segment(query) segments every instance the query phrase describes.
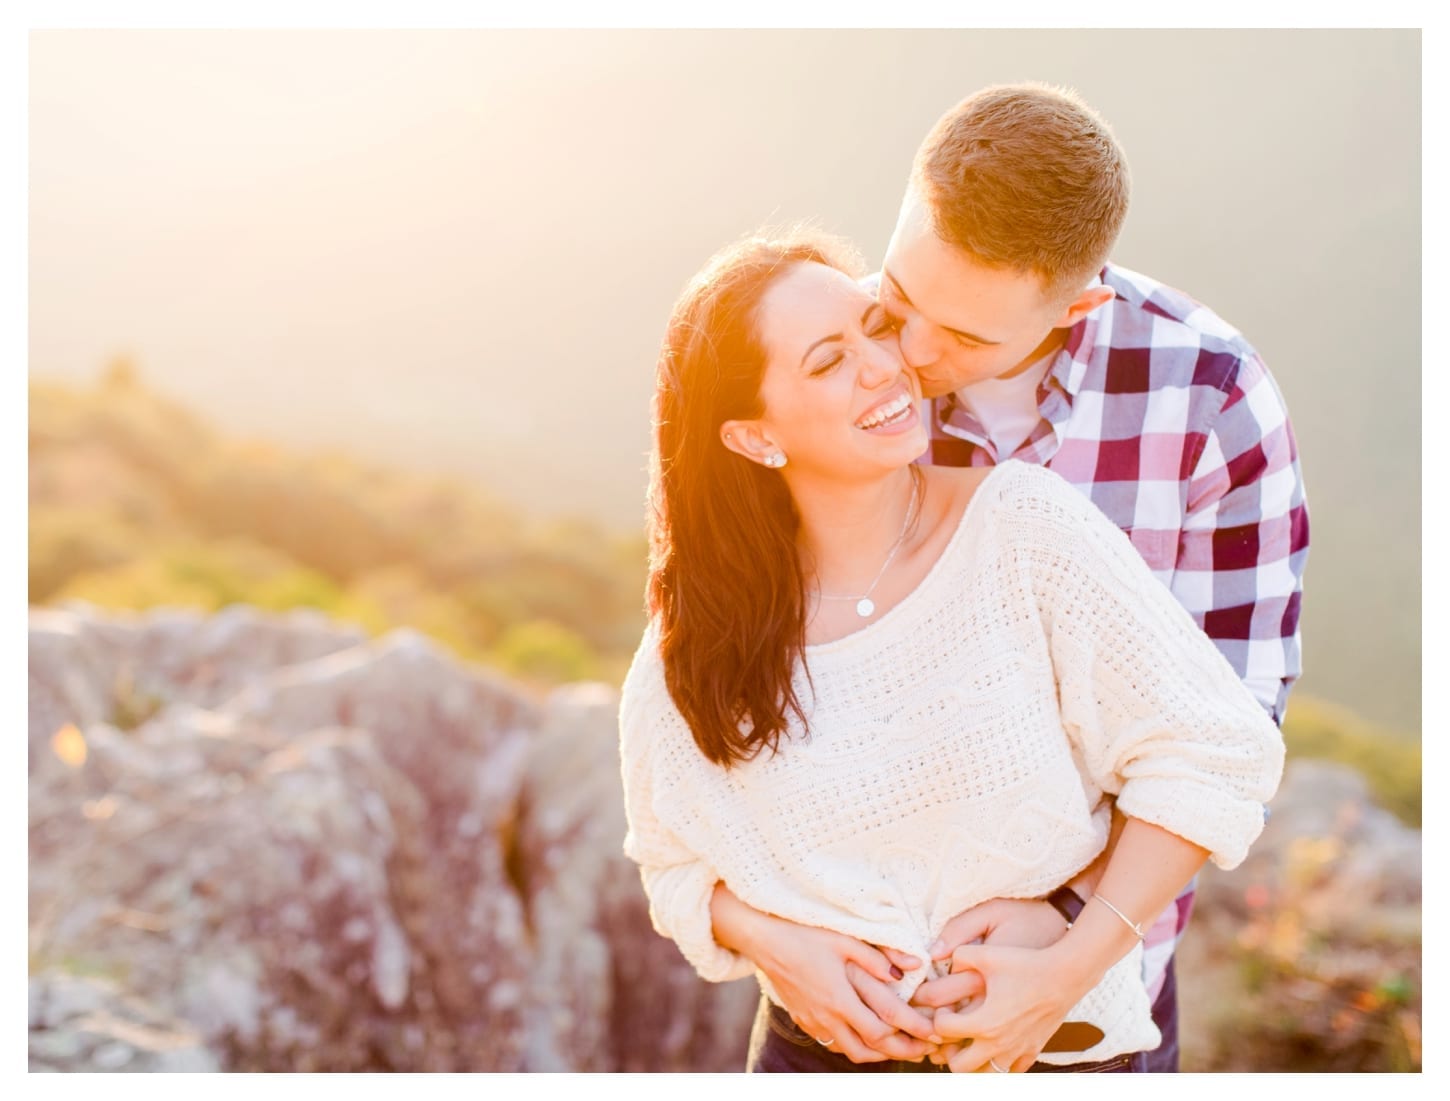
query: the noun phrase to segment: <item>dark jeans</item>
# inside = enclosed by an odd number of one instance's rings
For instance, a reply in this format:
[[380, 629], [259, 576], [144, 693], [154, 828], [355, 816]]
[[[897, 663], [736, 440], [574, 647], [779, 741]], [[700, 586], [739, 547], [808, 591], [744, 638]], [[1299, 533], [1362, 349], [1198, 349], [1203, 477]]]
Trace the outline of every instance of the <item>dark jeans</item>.
[[[752, 1030], [746, 1068], [747, 1072], [785, 1072], [918, 1073], [949, 1072], [949, 1068], [933, 1064], [929, 1061], [914, 1062], [892, 1061], [856, 1064], [843, 1055], [822, 1046], [797, 1026], [785, 1010], [762, 998]], [[1072, 1072], [1105, 1073], [1137, 1072], [1145, 1069], [1143, 1052], [1094, 1063], [1081, 1063], [1064, 1066], [1036, 1063], [1027, 1072]]]
[[1177, 1073], [1179, 1069], [1178, 1019], [1176, 987], [1175, 960], [1170, 958], [1161, 990], [1152, 1007], [1152, 1018], [1162, 1034], [1163, 1039], [1159, 1047], [1146, 1053], [1146, 1071], [1156, 1073]]

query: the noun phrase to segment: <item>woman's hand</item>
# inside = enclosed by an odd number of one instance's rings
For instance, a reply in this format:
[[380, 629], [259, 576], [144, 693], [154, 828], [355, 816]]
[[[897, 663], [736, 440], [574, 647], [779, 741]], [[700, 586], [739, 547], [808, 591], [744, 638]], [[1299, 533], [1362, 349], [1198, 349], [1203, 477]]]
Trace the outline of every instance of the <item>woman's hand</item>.
[[766, 976], [785, 1009], [805, 1032], [855, 1062], [864, 1063], [893, 1059], [918, 1061], [935, 1048], [933, 1022], [927, 1013], [911, 1007], [897, 995], [889, 984], [906, 970], [919, 966], [919, 960], [893, 949], [880, 949], [848, 936], [763, 913], [744, 904], [721, 884], [717, 886], [711, 909], [716, 938], [724, 946], [746, 955]]
[[1032, 1064], [1073, 1007], [1092, 987], [1099, 976], [1067, 966], [1067, 958], [1061, 950], [964, 945], [952, 951], [952, 978], [969, 974], [985, 988], [982, 995], [964, 1008], [950, 1005], [935, 1010], [935, 1029], [947, 1042], [932, 1061], [945, 1061], [954, 1072], [1010, 1070], [1023, 1072]]

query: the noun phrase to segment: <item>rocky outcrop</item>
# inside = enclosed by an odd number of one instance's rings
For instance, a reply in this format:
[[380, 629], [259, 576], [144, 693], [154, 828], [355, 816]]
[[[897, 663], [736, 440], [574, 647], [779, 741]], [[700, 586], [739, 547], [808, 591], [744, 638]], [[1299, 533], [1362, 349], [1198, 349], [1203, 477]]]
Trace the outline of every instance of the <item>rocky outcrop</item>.
[[32, 976], [29, 983], [29, 1070], [34, 1071], [75, 1071], [192, 1072], [220, 1070], [219, 1064], [194, 1029], [123, 993], [112, 982], [54, 971]]
[[[499, 679], [452, 661], [420, 635], [400, 631], [374, 643], [311, 614], [270, 617], [237, 606], [213, 617], [166, 611], [142, 617], [103, 617], [80, 608], [32, 612], [30, 652], [30, 923], [32, 974], [52, 984], [77, 971], [110, 981], [169, 1036], [193, 1036], [220, 1068], [242, 1070], [723, 1070], [739, 1068], [756, 992], [751, 982], [718, 987], [699, 982], [675, 948], [651, 931], [637, 870], [624, 859], [612, 691], [583, 685], [539, 704]], [[80, 1065], [115, 1046], [54, 1040], [59, 1028], [32, 1020], [32, 1042], [67, 1052], [47, 1065]]]
[[711, 1069], [739, 1070], [744, 1063], [746, 1037], [760, 992], [752, 980], [717, 986], [700, 981], [671, 942], [653, 934], [637, 871], [618, 856], [625, 830], [617, 757], [617, 692], [598, 684], [574, 686], [556, 691], [526, 764], [518, 845], [521, 894], [536, 942], [549, 948], [538, 955], [537, 983], [556, 997], [536, 1006], [529, 1065], [541, 1069], [693, 1071], [706, 1051]]

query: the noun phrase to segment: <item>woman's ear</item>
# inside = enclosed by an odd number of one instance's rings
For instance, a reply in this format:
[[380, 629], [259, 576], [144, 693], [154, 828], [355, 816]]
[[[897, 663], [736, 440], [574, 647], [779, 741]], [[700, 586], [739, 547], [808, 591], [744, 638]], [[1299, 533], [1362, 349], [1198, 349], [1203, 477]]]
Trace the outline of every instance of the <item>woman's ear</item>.
[[729, 420], [720, 425], [720, 440], [726, 448], [747, 459], [765, 466], [784, 465], [774, 461], [773, 457], [782, 453], [771, 435], [755, 420]]

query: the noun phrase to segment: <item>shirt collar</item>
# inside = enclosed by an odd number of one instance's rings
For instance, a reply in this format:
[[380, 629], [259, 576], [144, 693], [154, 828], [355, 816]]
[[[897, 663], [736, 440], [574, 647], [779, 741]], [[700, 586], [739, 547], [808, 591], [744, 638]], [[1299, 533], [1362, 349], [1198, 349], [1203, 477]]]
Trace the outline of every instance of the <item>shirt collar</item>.
[[[1093, 350], [1110, 339], [1116, 295], [1087, 315], [1068, 331], [1065, 341], [1055, 354], [1053, 364], [1039, 386], [1039, 408], [1044, 418], [1056, 427], [1065, 421], [1074, 399], [1084, 384]], [[978, 442], [985, 440], [981, 425], [952, 392], [936, 400], [932, 404], [937, 426], [950, 434]], [[1105, 285], [1106, 266], [1088, 287]]]

